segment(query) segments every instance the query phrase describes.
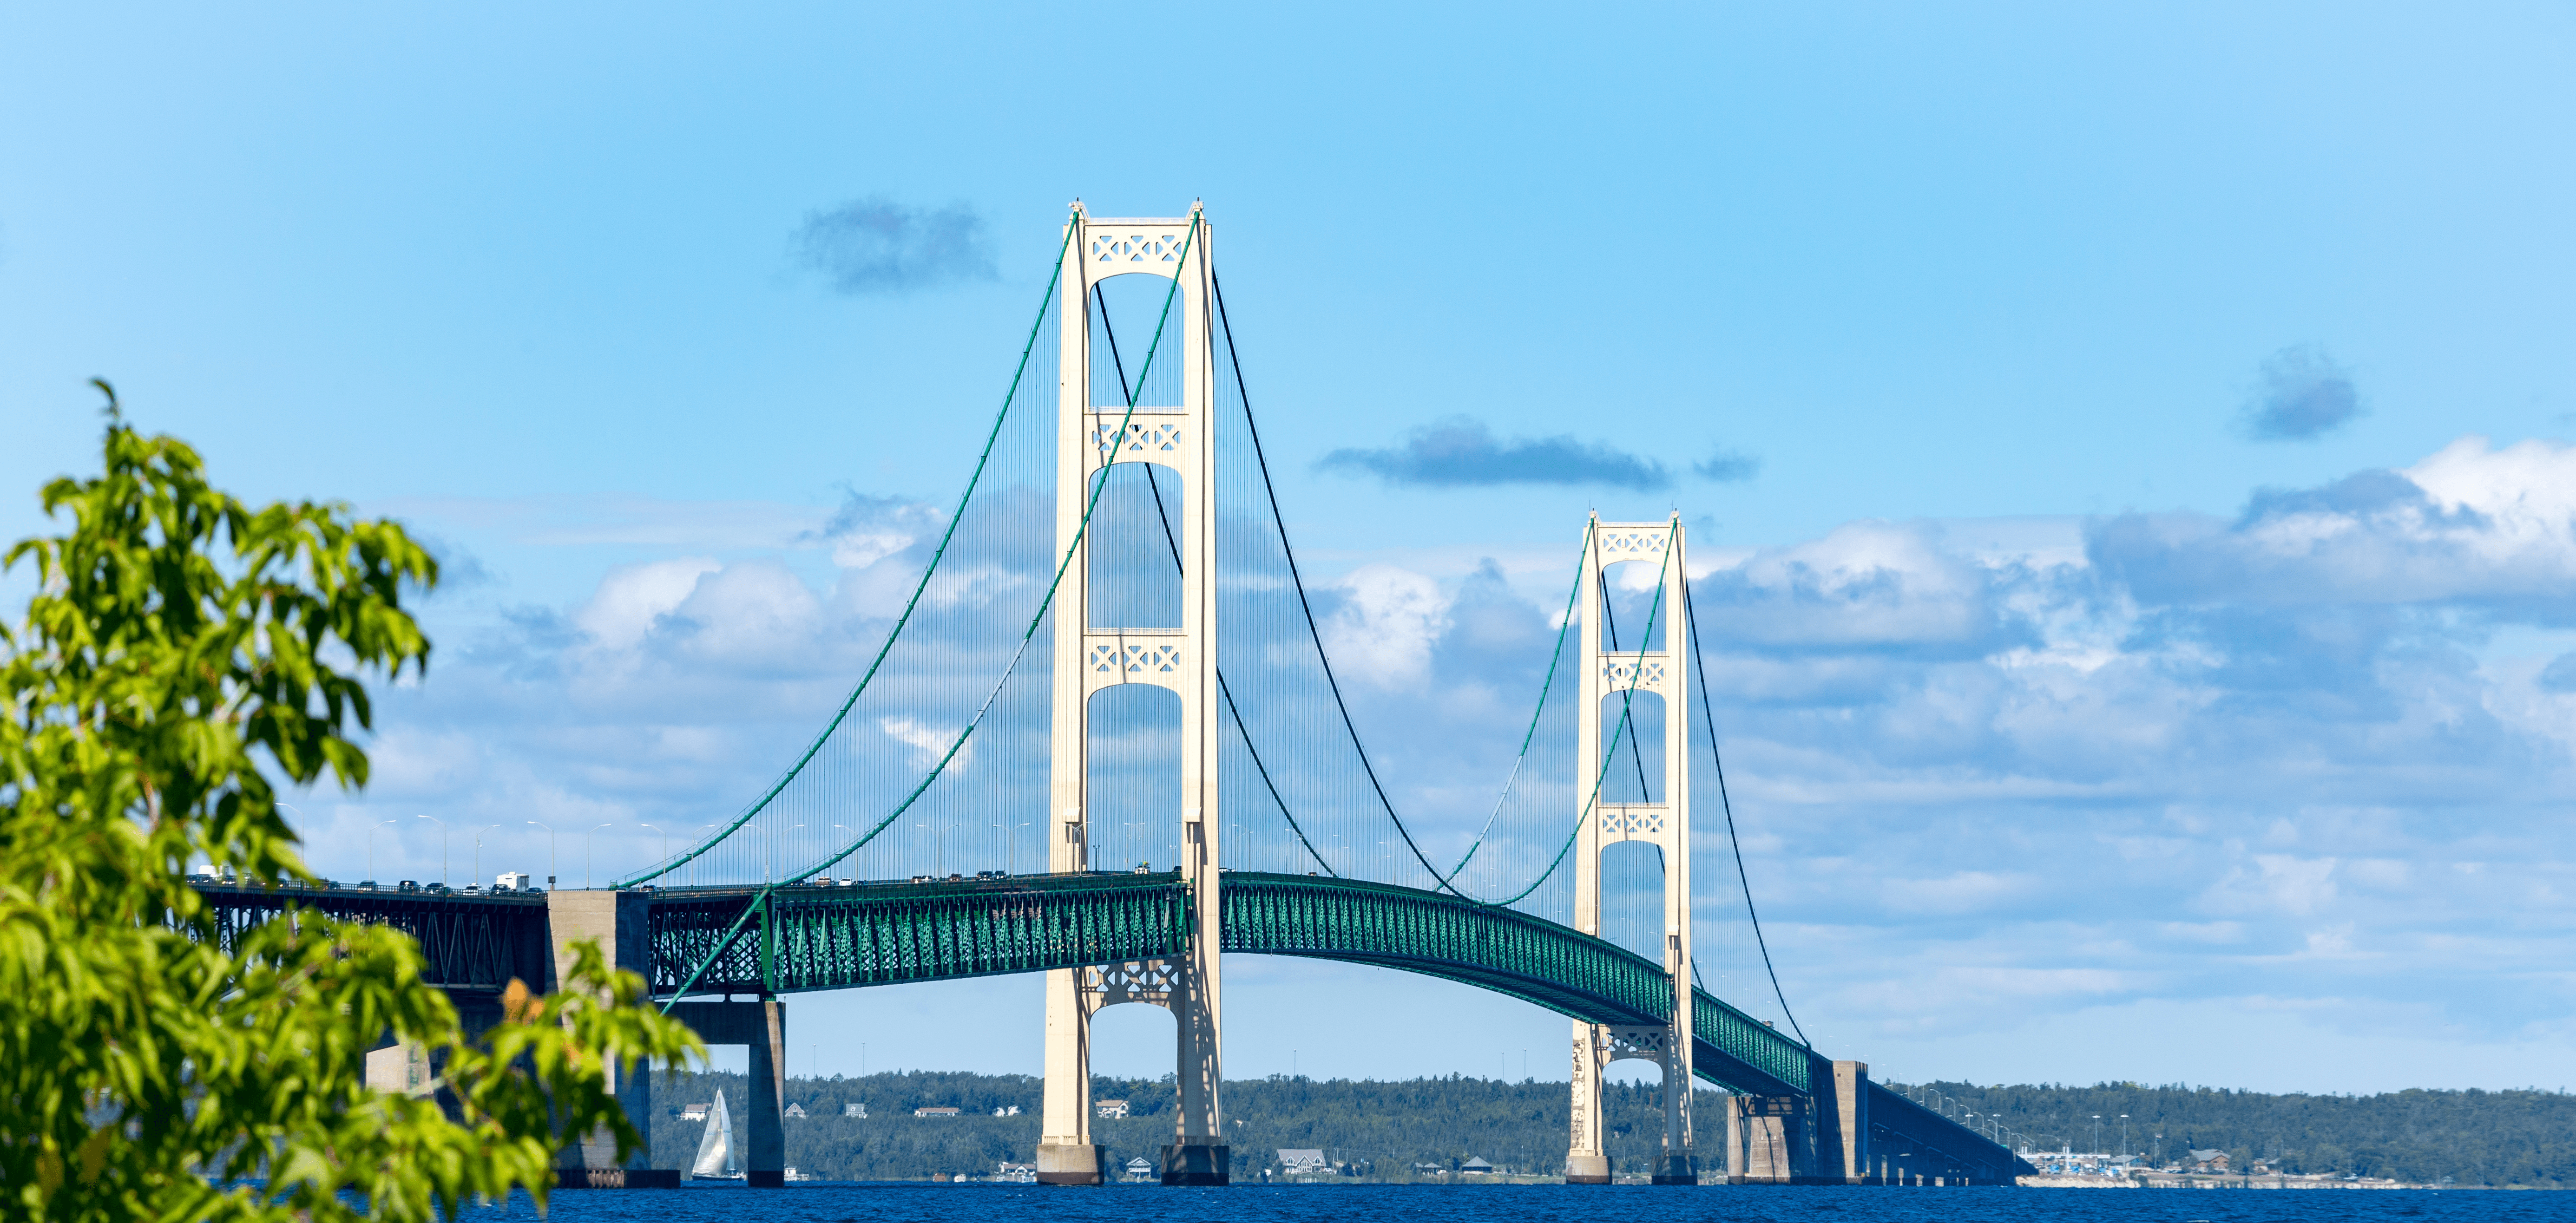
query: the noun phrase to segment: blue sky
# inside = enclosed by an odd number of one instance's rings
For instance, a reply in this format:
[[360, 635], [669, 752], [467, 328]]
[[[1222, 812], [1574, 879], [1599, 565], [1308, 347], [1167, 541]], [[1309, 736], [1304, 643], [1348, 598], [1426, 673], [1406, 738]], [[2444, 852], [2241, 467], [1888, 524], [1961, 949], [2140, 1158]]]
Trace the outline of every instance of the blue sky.
[[[245, 496], [340, 496], [436, 538], [454, 579], [426, 609], [443, 647], [429, 686], [387, 704], [374, 791], [305, 804], [317, 864], [356, 877], [376, 818], [379, 874], [432, 872], [440, 847], [417, 813], [597, 824], [600, 870], [659, 849], [635, 823], [736, 806], [849, 675], [795, 665], [875, 564], [829, 530], [849, 497], [945, 503], [966, 473], [1074, 195], [1103, 215], [1176, 213], [1205, 198], [1290, 521], [1340, 636], [1393, 678], [1358, 697], [1378, 753], [1430, 760], [1443, 737], [1504, 733], [1404, 685], [1491, 673], [1477, 600], [1551, 598], [1584, 512], [1688, 520], [1756, 893], [1808, 1032], [1899, 1077], [2173, 1081], [2319, 1090], [2555, 1083], [2572, 1078], [2570, 746], [2576, 743], [2576, 317], [2569, 8], [2276, 5], [1391, 10], [1379, 5], [1121, 24], [1049, 8], [680, 10], [0, 9], [0, 481], [4, 534], [40, 531], [34, 487], [94, 462], [93, 374], [114, 378], [139, 424], [189, 437]], [[1393, 1074], [1556, 1067], [1556, 1018], [1426, 982], [1259, 961], [1231, 976], [1230, 1071]], [[1002, 982], [799, 1001], [820, 1064], [1035, 1068], [1035, 988]], [[1358, 1032], [1303, 1049], [1357, 990], [1383, 990], [1389, 1026], [1452, 1033], [1435, 1047]], [[1103, 1057], [1121, 1071], [1167, 1065], [1159, 1017], [1110, 1012]], [[513, 823], [481, 854], [534, 870], [545, 844]], [[659, 651], [670, 618], [728, 626], [688, 651]], [[1448, 775], [1423, 765], [1412, 800], [1435, 806]]]

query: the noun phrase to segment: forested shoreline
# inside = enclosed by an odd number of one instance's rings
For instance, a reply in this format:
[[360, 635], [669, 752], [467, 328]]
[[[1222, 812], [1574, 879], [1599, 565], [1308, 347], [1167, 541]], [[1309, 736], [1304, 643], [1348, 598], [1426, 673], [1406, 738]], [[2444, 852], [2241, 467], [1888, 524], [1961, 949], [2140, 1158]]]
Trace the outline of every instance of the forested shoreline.
[[[2276, 1094], [2180, 1085], [2148, 1086], [2137, 1084], [1979, 1086], [1937, 1082], [1925, 1085], [1954, 1098], [1963, 1110], [1998, 1119], [2048, 1148], [2122, 1150], [2121, 1115], [2128, 1115], [2127, 1150], [2157, 1163], [2170, 1163], [2191, 1148], [2225, 1150], [2239, 1172], [2258, 1159], [2293, 1174], [2351, 1174], [2431, 1183], [2447, 1175], [2462, 1185], [2576, 1187], [2576, 1095], [2537, 1089], [2409, 1090], [2371, 1095]], [[2095, 1149], [2095, 1117], [2103, 1119]]]
[[[2228, 1150], [2237, 1168], [2261, 1158], [2293, 1173], [2327, 1172], [2476, 1184], [2554, 1187], [2576, 1183], [2576, 1096], [2545, 1091], [2409, 1091], [2368, 1096], [2319, 1096], [2132, 1084], [1990, 1086], [1935, 1082], [1963, 1110], [2002, 1120], [2050, 1148], [2091, 1146], [2094, 1115], [2104, 1117], [2103, 1147], [2120, 1150], [2119, 1114], [2129, 1114], [2130, 1151], [2173, 1158], [2187, 1148]], [[1555, 1175], [1562, 1171], [1568, 1104], [1565, 1083], [1452, 1077], [1388, 1082], [1275, 1077], [1227, 1082], [1224, 1099], [1238, 1179], [1258, 1179], [1280, 1148], [1316, 1148], [1380, 1181], [1435, 1179], [1435, 1172], [1480, 1157], [1504, 1172]], [[1035, 1076], [918, 1071], [788, 1081], [787, 1099], [809, 1114], [786, 1122], [787, 1163], [831, 1180], [925, 1180], [937, 1175], [990, 1177], [1002, 1163], [1030, 1163], [1039, 1134], [1042, 1082]], [[1168, 1081], [1095, 1078], [1094, 1100], [1125, 1099], [1129, 1116], [1094, 1120], [1094, 1136], [1119, 1161], [1155, 1158], [1172, 1133], [1173, 1088]], [[663, 1075], [655, 1084], [653, 1139], [657, 1167], [682, 1167], [697, 1148], [704, 1126], [677, 1113], [724, 1090], [739, 1127], [748, 1100], [743, 1075]], [[1644, 1173], [1661, 1143], [1661, 1087], [1612, 1084], [1606, 1102], [1607, 1147], [1620, 1173]], [[1707, 1150], [1722, 1119], [1717, 1092], [1702, 1090], [1695, 1105]], [[922, 1107], [957, 1107], [956, 1117], [916, 1118]], [[865, 1119], [843, 1115], [849, 1104], [864, 1104]]]

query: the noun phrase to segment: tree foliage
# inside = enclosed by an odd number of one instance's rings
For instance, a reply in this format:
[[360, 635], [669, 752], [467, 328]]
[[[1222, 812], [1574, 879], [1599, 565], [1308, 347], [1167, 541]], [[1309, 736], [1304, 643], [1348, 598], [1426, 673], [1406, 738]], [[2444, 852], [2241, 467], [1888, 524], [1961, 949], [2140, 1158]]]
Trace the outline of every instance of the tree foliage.
[[[673, 1060], [697, 1045], [684, 1028], [635, 1003], [644, 986], [587, 951], [559, 994], [541, 998], [514, 982], [501, 1026], [469, 1042], [443, 993], [423, 986], [419, 947], [400, 933], [293, 910], [223, 949], [186, 869], [199, 860], [269, 884], [314, 882], [278, 809], [277, 785], [364, 786], [370, 679], [423, 675], [431, 647], [401, 595], [435, 585], [436, 561], [395, 522], [358, 520], [344, 504], [283, 503], [252, 509], [208, 483], [197, 453], [179, 440], [135, 433], [110, 398], [100, 474], [48, 483], [42, 503], [70, 532], [17, 543], [4, 564], [31, 563], [40, 586], [16, 629], [0, 629], [0, 1190], [7, 1214], [78, 1220], [453, 1217], [467, 1200], [525, 1185], [542, 1197], [567, 1136], [606, 1127], [624, 1152], [641, 1142], [609, 1091], [608, 1065]], [[426, 1046], [443, 1075], [438, 1099], [379, 1094], [364, 1085], [364, 1055], [389, 1035]]]

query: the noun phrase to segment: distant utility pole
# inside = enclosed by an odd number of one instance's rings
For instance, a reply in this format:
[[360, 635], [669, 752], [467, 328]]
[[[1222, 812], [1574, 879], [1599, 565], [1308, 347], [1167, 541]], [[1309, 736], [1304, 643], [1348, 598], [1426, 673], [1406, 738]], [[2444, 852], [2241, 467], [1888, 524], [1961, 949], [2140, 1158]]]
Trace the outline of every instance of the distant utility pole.
[[2103, 1151], [2103, 1145], [2101, 1139], [2101, 1115], [2092, 1115], [2092, 1119], [2095, 1121], [2096, 1139], [2094, 1146], [2097, 1153]]

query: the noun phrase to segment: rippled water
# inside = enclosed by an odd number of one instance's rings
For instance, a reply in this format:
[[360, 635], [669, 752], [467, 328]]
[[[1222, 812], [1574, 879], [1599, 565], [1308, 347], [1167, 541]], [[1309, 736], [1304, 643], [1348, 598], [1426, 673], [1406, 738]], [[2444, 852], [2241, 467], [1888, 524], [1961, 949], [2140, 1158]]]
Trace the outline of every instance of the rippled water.
[[[569, 1191], [553, 1194], [549, 1218], [570, 1223], [591, 1220], [721, 1220], [725, 1223], [876, 1223], [907, 1220], [991, 1220], [1026, 1217], [1130, 1223], [1140, 1214], [1165, 1215], [1191, 1223], [1266, 1220], [1457, 1220], [1461, 1223], [1596, 1223], [1606, 1215], [1721, 1223], [1856, 1223], [1879, 1220], [2100, 1220], [2106, 1223], [2252, 1223], [2275, 1220], [2437, 1223], [2448, 1220], [2530, 1220], [2536, 1223], [2576, 1223], [2576, 1192], [2304, 1190], [1913, 1189], [1864, 1187], [1428, 1186], [1241, 1186], [1213, 1189], [1132, 1185], [1077, 1189], [1015, 1185], [805, 1184], [766, 1191], [731, 1185], [661, 1190]], [[465, 1211], [466, 1222], [536, 1217], [523, 1198], [508, 1205]]]

